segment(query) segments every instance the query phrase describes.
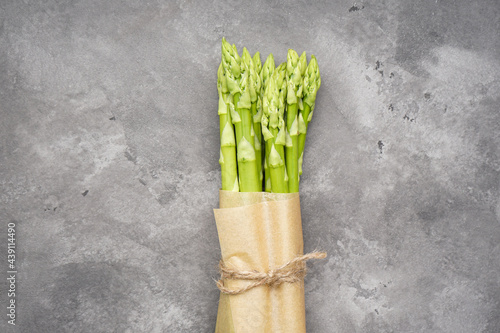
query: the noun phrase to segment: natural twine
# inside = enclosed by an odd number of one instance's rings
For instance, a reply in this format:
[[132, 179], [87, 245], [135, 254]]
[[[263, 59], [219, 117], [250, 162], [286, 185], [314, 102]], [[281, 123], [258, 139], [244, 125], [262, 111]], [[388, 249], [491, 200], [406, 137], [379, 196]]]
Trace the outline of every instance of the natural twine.
[[[326, 252], [313, 251], [313, 252], [294, 258], [285, 264], [277, 268], [271, 270], [266, 273], [255, 271], [240, 271], [227, 267], [221, 259], [219, 263], [219, 270], [221, 275], [220, 279], [216, 282], [219, 289], [222, 293], [232, 295], [237, 295], [259, 286], [266, 285], [270, 287], [277, 286], [285, 282], [290, 283], [295, 283], [303, 280], [307, 273], [306, 262], [307, 260], [316, 259], [322, 259], [326, 258], [327, 254]], [[230, 289], [224, 286], [224, 279], [243, 280], [250, 280], [254, 282], [244, 287], [237, 289]]]

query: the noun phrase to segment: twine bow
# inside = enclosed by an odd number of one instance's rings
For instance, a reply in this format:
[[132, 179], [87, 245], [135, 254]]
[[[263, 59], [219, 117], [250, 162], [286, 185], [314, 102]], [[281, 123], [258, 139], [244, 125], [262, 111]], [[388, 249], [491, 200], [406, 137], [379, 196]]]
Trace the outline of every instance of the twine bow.
[[[266, 285], [270, 287], [278, 286], [283, 283], [295, 283], [303, 280], [307, 273], [306, 262], [307, 260], [316, 259], [325, 259], [328, 253], [322, 252], [315, 251], [295, 258], [281, 266], [271, 270], [266, 273], [255, 271], [241, 271], [230, 268], [226, 266], [222, 259], [219, 263], [219, 270], [221, 275], [220, 279], [216, 282], [219, 289], [222, 293], [232, 295], [237, 295], [259, 286]], [[246, 286], [238, 289], [230, 289], [224, 286], [224, 280], [227, 279], [256, 281]]]

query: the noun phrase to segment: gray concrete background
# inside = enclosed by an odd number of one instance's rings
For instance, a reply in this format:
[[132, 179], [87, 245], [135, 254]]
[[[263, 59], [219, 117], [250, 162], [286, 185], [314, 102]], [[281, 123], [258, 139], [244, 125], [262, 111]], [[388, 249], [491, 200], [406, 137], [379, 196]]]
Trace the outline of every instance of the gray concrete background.
[[329, 259], [311, 264], [306, 286], [308, 332], [500, 332], [500, 18], [500, 4], [496, 0], [475, 1], [411, 0], [295, 2], [275, 1], [59, 1], [23, 1], [0, 1], [0, 238], [3, 278], [6, 273], [6, 224], [13, 220], [17, 225], [18, 264], [17, 323], [15, 330], [6, 323], [6, 278], [1, 279], [1, 332], [213, 332], [219, 295], [214, 283], [219, 247], [212, 209], [218, 206], [219, 164], [216, 75], [222, 37], [253, 52], [274, 53], [278, 63], [286, 59], [287, 47], [317, 55], [323, 80], [308, 138], [301, 191], [306, 252], [318, 247], [329, 252]]

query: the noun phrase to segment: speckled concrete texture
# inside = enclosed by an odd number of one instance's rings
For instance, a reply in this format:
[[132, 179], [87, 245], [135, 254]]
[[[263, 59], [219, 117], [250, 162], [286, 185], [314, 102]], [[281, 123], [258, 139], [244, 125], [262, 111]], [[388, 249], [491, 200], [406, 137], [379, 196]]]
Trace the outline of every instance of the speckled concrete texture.
[[[500, 3], [496, 1], [443, 0], [317, 1], [95, 1], [0, 1], [0, 247], [2, 262], [0, 297], [1, 332], [213, 332], [219, 295], [213, 280], [220, 252], [212, 209], [217, 207], [220, 180], [216, 77], [222, 37], [265, 58], [271, 51], [279, 63], [286, 59], [287, 47], [317, 55], [323, 79], [308, 137], [301, 188], [301, 200], [306, 252], [318, 248], [328, 251], [328, 259], [312, 263], [305, 284], [308, 332], [375, 332], [500, 333]], [[7, 325], [7, 286], [6, 282], [7, 222], [17, 224], [17, 326]]]

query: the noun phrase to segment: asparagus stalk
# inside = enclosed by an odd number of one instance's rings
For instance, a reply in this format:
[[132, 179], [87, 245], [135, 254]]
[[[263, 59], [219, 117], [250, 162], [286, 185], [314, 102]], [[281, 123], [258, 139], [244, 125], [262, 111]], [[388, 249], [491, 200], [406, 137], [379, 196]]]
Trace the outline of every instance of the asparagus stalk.
[[319, 90], [321, 83], [321, 79], [317, 62], [317, 60], [313, 54], [304, 75], [303, 86], [303, 109], [299, 114], [299, 151], [300, 155], [299, 160], [299, 175], [302, 175], [302, 167], [305, 142], [308, 125], [312, 118], [317, 92]]
[[[261, 94], [262, 108], [263, 110], [264, 98], [264, 94], [268, 84], [269, 79], [272, 75], [275, 69], [275, 63], [274, 59], [273, 54], [269, 54], [261, 70], [260, 76], [262, 84], [261, 85]], [[271, 146], [270, 145], [270, 141], [265, 141], [264, 158], [264, 187], [266, 192], [272, 192], [272, 186], [271, 181], [270, 174], [267, 161], [268, 161], [268, 155], [270, 151]], [[267, 125], [261, 124], [265, 127], [268, 127], [268, 123]], [[260, 117], [263, 119], [263, 116]]]
[[260, 52], [256, 52], [253, 57], [252, 57], [259, 83], [257, 90], [256, 88], [257, 97], [256, 112], [253, 117], [254, 123], [254, 129], [256, 138], [258, 138], [261, 150], [260, 159], [260, 179], [262, 184], [264, 178], [264, 159], [265, 153], [264, 142], [262, 136], [262, 128], [261, 124], [262, 114], [262, 98], [261, 100], [262, 82], [260, 74], [262, 70], [262, 64], [260, 56]]
[[233, 98], [233, 102], [229, 101], [229, 107], [236, 134], [237, 160], [239, 175], [239, 187], [241, 192], [260, 192], [262, 188], [257, 168], [252, 115], [251, 110], [251, 103], [249, 69], [239, 56], [235, 46], [231, 46], [223, 37], [222, 44], [222, 62], [228, 88]]
[[[286, 143], [286, 132], [287, 134], [285, 116], [286, 104], [287, 90], [286, 69], [287, 63], [282, 63], [277, 67], [275, 71], [276, 79], [276, 83], [279, 88], [278, 111], [279, 116], [283, 121], [283, 127], [278, 127], [280, 128], [280, 132], [276, 141], [281, 143], [282, 140], [284, 140], [283, 149], [278, 150], [282, 159], [286, 161], [286, 154], [284, 150]], [[286, 162], [285, 163], [284, 180], [286, 185], [287, 193], [289, 192], [289, 180], [288, 175], [286, 169]], [[282, 137], [279, 136], [282, 135]]]
[[239, 190], [239, 186], [237, 176], [236, 148], [233, 125], [227, 102], [229, 94], [223, 69], [221, 62], [218, 71], [218, 83], [219, 101], [218, 112], [220, 123], [220, 157], [219, 162], [221, 166], [222, 189], [224, 190], [238, 192]]
[[260, 77], [253, 59], [247, 49], [244, 47], [242, 54], [242, 59], [249, 71], [249, 85], [253, 126], [254, 138], [254, 145], [256, 157], [256, 164], [259, 177], [259, 181], [262, 185], [263, 177], [262, 165], [261, 132], [261, 120], [262, 114], [258, 108], [261, 86], [261, 82]]
[[267, 81], [263, 101], [262, 131], [266, 144], [266, 154], [267, 166], [270, 174], [271, 188], [272, 192], [277, 193], [288, 193], [287, 176], [285, 166], [285, 159], [284, 146], [286, 142], [286, 129], [284, 119], [284, 101], [286, 86], [286, 82], [285, 78], [286, 72], [286, 65], [282, 64], [274, 71], [272, 75]]
[[286, 75], [287, 73], [287, 106], [286, 125], [287, 131], [286, 154], [286, 166], [289, 182], [289, 190], [291, 193], [299, 191], [299, 128], [298, 111], [299, 101], [302, 96], [302, 85], [303, 81], [302, 77], [306, 67], [307, 62], [305, 52], [299, 57], [297, 53], [289, 48], [287, 56]]

